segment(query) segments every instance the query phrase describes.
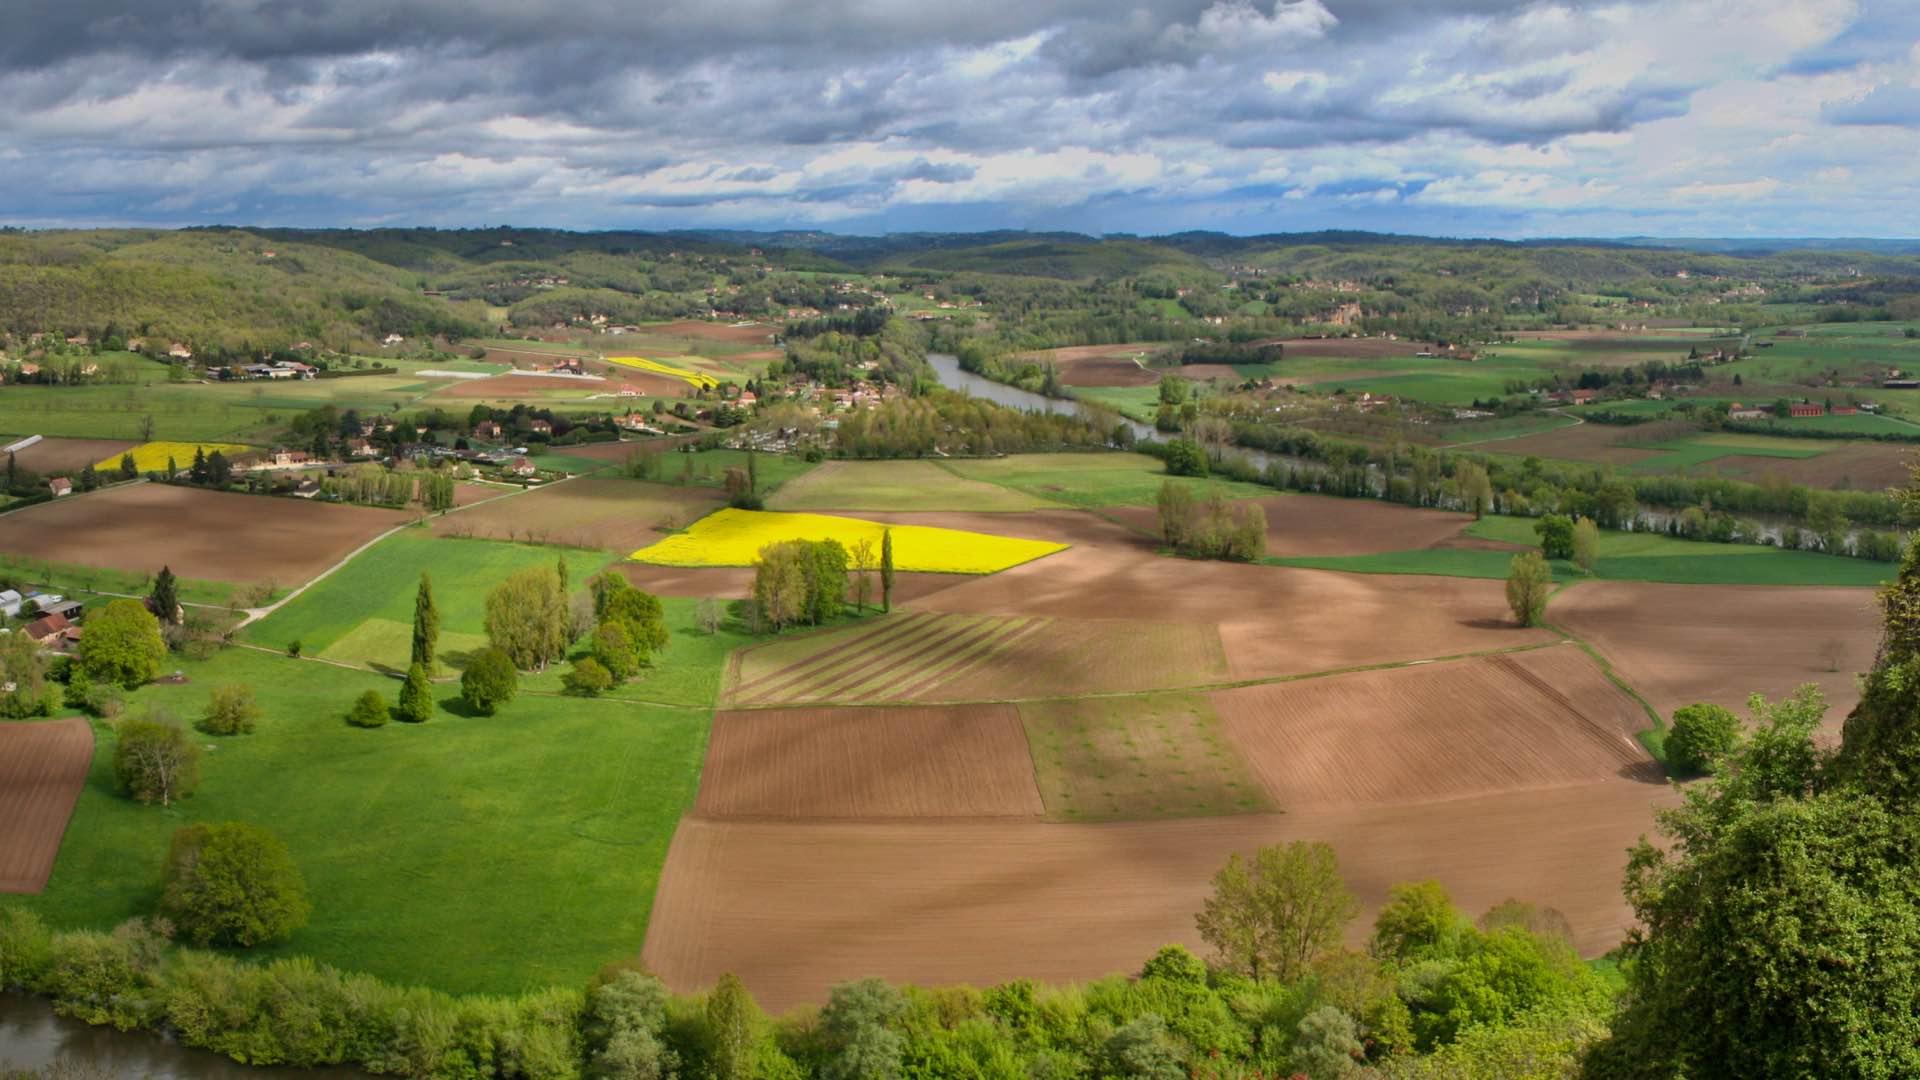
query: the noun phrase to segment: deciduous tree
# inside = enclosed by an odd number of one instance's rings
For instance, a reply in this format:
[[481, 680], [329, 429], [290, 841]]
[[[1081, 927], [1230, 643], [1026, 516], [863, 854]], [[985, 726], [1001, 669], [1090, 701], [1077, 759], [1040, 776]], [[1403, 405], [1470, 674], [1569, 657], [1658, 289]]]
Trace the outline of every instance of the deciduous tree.
[[116, 599], [89, 620], [79, 646], [78, 665], [96, 681], [116, 683], [131, 690], [153, 680], [167, 652], [158, 621], [141, 600]]
[[247, 734], [254, 731], [261, 712], [250, 687], [244, 684], [227, 684], [215, 688], [198, 726], [201, 730], [212, 734], [225, 735]]
[[114, 770], [120, 790], [143, 803], [159, 802], [164, 806], [193, 792], [199, 784], [199, 750], [182, 726], [163, 713], [151, 711], [142, 715], [125, 717], [115, 727]]
[[385, 698], [378, 690], [368, 689], [356, 699], [347, 716], [348, 722], [356, 727], [371, 728], [385, 725], [390, 717], [390, 708]]
[[1202, 938], [1212, 947], [1222, 966], [1253, 978], [1272, 978], [1291, 983], [1305, 976], [1316, 956], [1337, 946], [1346, 926], [1359, 912], [1359, 902], [1341, 879], [1333, 849], [1325, 843], [1298, 841], [1260, 848], [1250, 861], [1235, 853], [1213, 879], [1213, 892], [1196, 921]]
[[477, 652], [470, 660], [461, 678], [462, 699], [477, 713], [484, 716], [493, 715], [499, 707], [511, 701], [517, 692], [518, 673], [512, 659], [503, 651], [494, 647], [488, 647]]
[[243, 822], [187, 825], [175, 832], [165, 861], [159, 910], [180, 933], [198, 945], [252, 946], [281, 940], [306, 923], [310, 912], [306, 883], [283, 842], [269, 830]]
[[568, 613], [560, 583], [553, 568], [531, 567], [515, 572], [489, 592], [486, 599], [485, 628], [490, 644], [502, 652], [521, 670], [537, 671], [564, 655], [568, 645], [567, 636]]
[[1540, 553], [1529, 551], [1513, 556], [1506, 588], [1506, 597], [1515, 619], [1523, 626], [1536, 626], [1544, 612], [1552, 586], [1552, 571]]

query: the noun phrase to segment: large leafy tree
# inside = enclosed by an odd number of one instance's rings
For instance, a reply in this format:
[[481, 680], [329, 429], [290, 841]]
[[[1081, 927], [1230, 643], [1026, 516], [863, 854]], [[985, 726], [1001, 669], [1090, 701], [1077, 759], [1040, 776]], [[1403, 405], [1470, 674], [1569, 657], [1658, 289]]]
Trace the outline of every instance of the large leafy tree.
[[158, 621], [141, 600], [119, 599], [111, 602], [100, 612], [89, 619], [79, 647], [78, 666], [94, 681], [116, 683], [132, 690], [152, 680], [158, 672], [167, 652]]
[[1336, 947], [1347, 924], [1359, 913], [1360, 903], [1343, 882], [1332, 847], [1324, 843], [1295, 842], [1263, 847], [1249, 861], [1236, 852], [1213, 879], [1214, 891], [1196, 920], [1201, 937], [1211, 946], [1224, 968], [1255, 978], [1274, 978], [1290, 982], [1304, 977], [1317, 956]]
[[568, 642], [568, 615], [564, 592], [555, 571], [550, 566], [518, 570], [489, 592], [486, 599], [485, 626], [490, 644], [507, 655], [520, 670], [537, 671], [564, 655]]
[[311, 909], [304, 879], [280, 838], [262, 827], [242, 822], [196, 824], [177, 829], [167, 856], [159, 908], [182, 934], [198, 944], [251, 946], [283, 939], [306, 922]]
[[1896, 582], [1882, 592], [1885, 638], [1836, 753], [1814, 741], [1826, 704], [1810, 685], [1777, 705], [1754, 697], [1752, 734], [1718, 762], [1716, 778], [1688, 787], [1682, 807], [1661, 814], [1661, 827], [1674, 842], [1665, 850], [1644, 840], [1631, 855], [1625, 890], [1645, 928], [1629, 940], [1630, 991], [1610, 1037], [1587, 1060], [1589, 1076], [1920, 1076], [1920, 880], [1913, 854], [1920, 849], [1920, 817], [1913, 812], [1920, 789], [1920, 684], [1920, 553], [1909, 547]]

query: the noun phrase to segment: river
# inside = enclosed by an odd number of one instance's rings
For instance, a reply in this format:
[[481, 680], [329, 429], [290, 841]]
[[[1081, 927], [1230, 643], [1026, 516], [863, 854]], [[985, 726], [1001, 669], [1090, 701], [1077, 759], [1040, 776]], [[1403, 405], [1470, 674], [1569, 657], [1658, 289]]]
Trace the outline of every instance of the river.
[[80, 1077], [119, 1080], [362, 1080], [371, 1075], [347, 1068], [291, 1069], [244, 1066], [211, 1052], [183, 1047], [156, 1034], [145, 1032], [121, 1032], [106, 1026], [96, 1027], [58, 1016], [44, 1000], [23, 995], [0, 992], [0, 1071], [10, 1067], [39, 1069], [58, 1064], [78, 1069]]

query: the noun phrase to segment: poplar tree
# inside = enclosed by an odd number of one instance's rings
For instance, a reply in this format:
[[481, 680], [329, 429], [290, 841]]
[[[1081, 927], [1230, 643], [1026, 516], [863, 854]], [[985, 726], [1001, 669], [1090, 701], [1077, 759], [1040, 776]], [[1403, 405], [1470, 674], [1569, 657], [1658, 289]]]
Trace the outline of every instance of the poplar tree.
[[891, 612], [891, 596], [894, 580], [894, 566], [893, 549], [890, 529], [885, 529], [882, 536], [881, 555], [882, 606], [884, 611]]
[[420, 580], [415, 606], [410, 664], [420, 666], [430, 678], [435, 669], [439, 621], [433, 597], [429, 575], [423, 572]]

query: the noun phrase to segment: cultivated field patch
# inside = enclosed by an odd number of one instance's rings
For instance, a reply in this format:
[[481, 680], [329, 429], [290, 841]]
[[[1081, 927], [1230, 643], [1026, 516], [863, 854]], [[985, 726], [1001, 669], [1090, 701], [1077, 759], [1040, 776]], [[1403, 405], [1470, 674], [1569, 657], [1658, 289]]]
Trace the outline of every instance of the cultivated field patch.
[[157, 572], [164, 564], [183, 577], [247, 583], [274, 582], [283, 586], [307, 581], [367, 541], [410, 519], [401, 511], [223, 492], [154, 483], [137, 483], [57, 500], [0, 517], [0, 551], [25, 557], [141, 573]]
[[1831, 704], [1828, 721], [1836, 725], [1859, 700], [1854, 674], [1871, 666], [1881, 631], [1873, 590], [1861, 588], [1667, 585], [1603, 581], [1580, 584], [1557, 595], [1549, 607], [1548, 620], [1591, 643], [1664, 717], [1692, 702], [1707, 701], [1744, 713], [1747, 697], [1755, 691], [1777, 699], [1805, 682], [1819, 685]]
[[91, 765], [94, 739], [89, 722], [77, 717], [47, 722], [0, 722], [0, 893], [39, 893], [51, 872], [70, 817]]
[[[1135, 453], [1019, 454], [1002, 458], [954, 460], [945, 466], [962, 476], [1012, 488], [1042, 499], [1081, 507], [1152, 506], [1167, 475], [1163, 463], [1152, 457]], [[1217, 492], [1227, 497], [1263, 497], [1272, 495], [1272, 488], [1226, 480], [1174, 479], [1201, 496]]]
[[[382, 670], [404, 672], [410, 660], [412, 643], [412, 623], [386, 618], [369, 618], [319, 652], [323, 658]], [[438, 636], [436, 657], [443, 666], [464, 667], [467, 656], [489, 644], [484, 634], [443, 631]]]
[[696, 389], [709, 389], [718, 385], [719, 380], [702, 372], [659, 360], [635, 356], [614, 356], [605, 358], [609, 363], [647, 373], [679, 380]]
[[1361, 945], [1392, 883], [1435, 877], [1472, 914], [1517, 896], [1563, 912], [1582, 956], [1615, 949], [1633, 919], [1619, 888], [1629, 846], [1650, 827], [1652, 809], [1676, 801], [1665, 785], [1610, 782], [1472, 797], [1438, 803], [1299, 809], [1283, 814], [1095, 824], [928, 822], [909, 823], [681, 821], [654, 905], [643, 961], [677, 991], [707, 990], [722, 973], [735, 972], [770, 1011], [824, 1001], [829, 985], [866, 976], [922, 985], [990, 985], [1021, 977], [1064, 984], [1138, 969], [1158, 948], [1176, 942], [1203, 950], [1193, 924], [1215, 871], [1234, 853], [1295, 839], [1325, 841], [1336, 847], [1343, 876], [1365, 905], [1350, 929], [1349, 944]]
[[1211, 695], [1233, 744], [1243, 751], [1273, 800], [1284, 809], [1314, 805], [1368, 805], [1426, 801], [1627, 778], [1658, 783], [1664, 775], [1633, 736], [1652, 724], [1642, 708], [1611, 682], [1585, 653], [1569, 645], [1411, 667], [1356, 673], [1222, 691]]
[[1031, 749], [1033, 768], [1049, 816], [1057, 820], [1084, 821], [1249, 813], [1271, 808], [1245, 760], [1224, 734], [1212, 704], [1203, 695], [1157, 694], [1122, 698], [1083, 698], [1022, 702], [1018, 709]]
[[[862, 519], [815, 514], [754, 511], [726, 508], [704, 517], [688, 529], [632, 554], [637, 561], [673, 566], [744, 566], [753, 564], [763, 548], [772, 543], [796, 539], [819, 540], [834, 539], [849, 547], [863, 539], [873, 543], [877, 559], [885, 527]], [[893, 559], [897, 569], [936, 572], [990, 574], [1063, 550], [1064, 544], [926, 526], [893, 526]]]
[[1162, 372], [1145, 368], [1140, 361], [1154, 352], [1166, 347], [1164, 343], [1127, 343], [1123, 344], [1063, 347], [1028, 354], [1029, 358], [1039, 362], [1051, 361], [1057, 365], [1062, 384], [1075, 387], [1130, 387], [1155, 385], [1159, 380]]
[[754, 710], [716, 714], [695, 811], [709, 817], [820, 818], [1038, 817], [1043, 810], [1019, 717], [1010, 705], [984, 705], [923, 708], [841, 708]]
[[[59, 472], [78, 471], [99, 461], [110, 460], [116, 469], [122, 455], [140, 445], [139, 441], [49, 437], [15, 452], [13, 456], [19, 467], [44, 475]], [[0, 446], [18, 442], [24, 436], [0, 436]]]
[[165, 470], [171, 461], [179, 470], [186, 470], [192, 465], [197, 454], [209, 456], [217, 452], [230, 459], [251, 449], [246, 445], [231, 443], [203, 443], [168, 441], [156, 441], [145, 443], [94, 462], [96, 470], [109, 471], [118, 470], [124, 457], [130, 454], [138, 471], [145, 473]]
[[886, 461], [830, 461], [782, 485], [766, 505], [773, 510], [792, 511], [860, 510], [869, 511], [1021, 511], [1058, 507], [1056, 503], [1015, 489], [966, 478], [931, 461], [907, 459]]
[[432, 529], [435, 535], [544, 543], [628, 552], [661, 539], [669, 530], [687, 525], [721, 504], [724, 494], [715, 489], [693, 486], [676, 486], [612, 477], [584, 477], [557, 483], [481, 507], [432, 519]]
[[[1267, 552], [1273, 557], [1357, 554], [1425, 547], [1451, 542], [1474, 519], [1468, 514], [1401, 506], [1368, 499], [1352, 499], [1313, 495], [1285, 495], [1248, 500], [1262, 507], [1268, 520]], [[1107, 511], [1108, 515], [1148, 535], [1158, 535], [1158, 511], [1152, 507], [1118, 507]]]
[[817, 702], [969, 701], [1178, 688], [1225, 678], [1226, 668], [1218, 637], [1209, 626], [1138, 620], [1088, 620], [982, 614], [946, 615], [901, 612], [874, 622], [772, 641], [741, 651], [731, 669], [727, 700], [738, 707]]

